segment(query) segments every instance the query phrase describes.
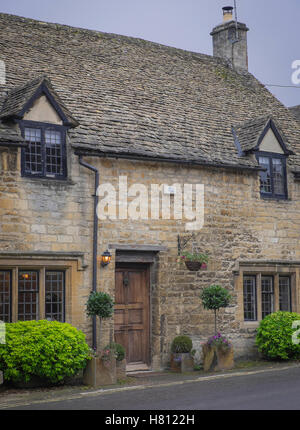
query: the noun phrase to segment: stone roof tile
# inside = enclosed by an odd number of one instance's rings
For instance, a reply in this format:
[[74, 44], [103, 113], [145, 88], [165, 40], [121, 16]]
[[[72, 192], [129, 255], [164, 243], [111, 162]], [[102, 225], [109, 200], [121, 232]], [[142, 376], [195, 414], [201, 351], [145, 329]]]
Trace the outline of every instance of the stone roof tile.
[[[270, 115], [282, 129], [296, 155], [288, 157], [292, 165], [300, 165], [300, 140], [299, 125], [290, 112], [250, 73], [233, 71], [223, 60], [207, 55], [190, 52], [134, 38], [69, 27], [64, 25], [44, 23], [0, 13], [1, 59], [7, 62], [7, 88], [24, 84], [44, 72], [50, 79], [56, 92], [63, 101], [66, 107], [76, 118], [81, 125], [69, 131], [69, 141], [77, 151], [89, 150], [104, 154], [122, 154], [198, 162], [215, 163], [245, 167], [257, 167], [257, 163], [253, 156], [239, 156], [232, 133], [232, 125]], [[245, 145], [249, 144], [245, 135]]]
[[22, 146], [24, 140], [19, 131], [11, 126], [4, 124], [0, 122], [0, 144], [1, 146], [5, 145], [10, 146]]
[[300, 121], [300, 105], [296, 105], [298, 106], [290, 107], [289, 109], [297, 120]]

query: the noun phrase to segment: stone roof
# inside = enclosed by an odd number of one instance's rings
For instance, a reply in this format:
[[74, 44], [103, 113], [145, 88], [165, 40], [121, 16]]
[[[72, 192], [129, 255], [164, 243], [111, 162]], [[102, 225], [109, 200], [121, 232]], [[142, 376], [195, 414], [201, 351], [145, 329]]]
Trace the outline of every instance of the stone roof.
[[270, 118], [269, 116], [265, 116], [260, 118], [255, 118], [251, 120], [235, 126], [234, 129], [235, 131], [242, 149], [245, 152], [249, 151], [257, 146], [258, 141]]
[[271, 120], [280, 134], [284, 144], [288, 151], [292, 151], [284, 134], [284, 133], [278, 126], [272, 117], [268, 116], [258, 118], [254, 118], [253, 120], [247, 121], [239, 125], [236, 125], [233, 129], [236, 136], [243, 152], [247, 152], [255, 149], [258, 145], [260, 137]]
[[22, 146], [24, 140], [19, 131], [11, 126], [5, 125], [4, 124], [0, 122], [0, 146]]
[[240, 156], [237, 150], [231, 128], [256, 118], [271, 116], [279, 126], [296, 155], [289, 157], [291, 165], [300, 165], [300, 141], [299, 124], [288, 110], [250, 73], [233, 71], [223, 60], [207, 55], [190, 52], [134, 38], [75, 28], [63, 25], [47, 23], [0, 13], [0, 39], [1, 59], [7, 63], [7, 84], [5, 90], [24, 85], [44, 73], [50, 80], [54, 89], [68, 110], [79, 121], [79, 126], [69, 131], [70, 143], [76, 151], [88, 151], [102, 155], [117, 155], [136, 158], [143, 157], [151, 159], [173, 160], [191, 163], [257, 168], [257, 160], [250, 155]]
[[296, 105], [298, 106], [290, 107], [289, 109], [295, 117], [296, 119], [300, 121], [300, 105]]
[[0, 119], [17, 118], [22, 118], [22, 112], [26, 106], [35, 95], [42, 87], [46, 87], [49, 92], [53, 98], [59, 106], [66, 118], [69, 124], [74, 127], [78, 125], [78, 123], [72, 116], [59, 97], [54, 90], [49, 79], [45, 76], [40, 76], [27, 82], [23, 85], [12, 89], [8, 94], [4, 101], [3, 105], [0, 111]]

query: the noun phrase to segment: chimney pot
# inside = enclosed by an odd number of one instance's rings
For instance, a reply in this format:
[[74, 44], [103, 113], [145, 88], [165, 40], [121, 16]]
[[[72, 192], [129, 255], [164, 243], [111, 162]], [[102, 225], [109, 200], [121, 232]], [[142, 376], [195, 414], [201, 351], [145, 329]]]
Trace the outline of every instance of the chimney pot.
[[233, 7], [231, 6], [227, 6], [222, 8], [223, 12], [223, 21], [225, 22], [233, 20]]

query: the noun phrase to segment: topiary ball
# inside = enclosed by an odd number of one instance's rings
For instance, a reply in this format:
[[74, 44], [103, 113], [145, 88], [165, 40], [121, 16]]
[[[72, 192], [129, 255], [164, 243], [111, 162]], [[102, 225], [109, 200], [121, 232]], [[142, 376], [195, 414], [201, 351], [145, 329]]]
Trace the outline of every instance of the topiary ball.
[[189, 353], [192, 349], [192, 341], [189, 336], [181, 335], [174, 338], [171, 345], [171, 352], [174, 353]]
[[101, 318], [110, 318], [113, 314], [114, 303], [112, 297], [108, 294], [104, 292], [92, 292], [90, 295], [86, 304], [86, 312], [88, 316], [97, 316]]

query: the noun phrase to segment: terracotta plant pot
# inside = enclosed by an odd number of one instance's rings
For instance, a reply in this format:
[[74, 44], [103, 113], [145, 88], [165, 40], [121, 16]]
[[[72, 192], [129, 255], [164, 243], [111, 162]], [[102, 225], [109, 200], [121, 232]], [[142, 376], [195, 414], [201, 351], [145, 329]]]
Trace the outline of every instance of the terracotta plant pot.
[[204, 269], [204, 271], [207, 267], [206, 263], [202, 263], [198, 261], [195, 261], [185, 260], [185, 264], [188, 269], [188, 270], [193, 271], [197, 271], [201, 269]]

